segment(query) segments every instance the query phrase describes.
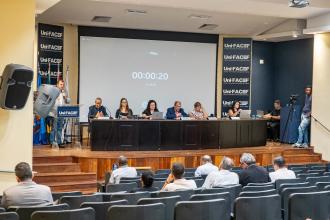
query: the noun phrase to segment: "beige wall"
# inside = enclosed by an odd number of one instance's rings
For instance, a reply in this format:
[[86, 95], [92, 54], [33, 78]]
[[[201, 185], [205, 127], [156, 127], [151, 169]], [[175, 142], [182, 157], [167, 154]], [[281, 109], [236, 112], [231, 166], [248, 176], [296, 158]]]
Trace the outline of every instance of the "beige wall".
[[[314, 36], [314, 51], [313, 74], [313, 91], [312, 114], [314, 117], [328, 128], [330, 128], [330, 119], [329, 115], [330, 103], [329, 93], [330, 77], [330, 33], [325, 34], [318, 34]], [[312, 119], [311, 136], [311, 143], [315, 148], [316, 152], [322, 153], [322, 158], [326, 160], [330, 160], [330, 133], [325, 130], [320, 124], [313, 120]]]
[[[34, 15], [35, 9], [35, 0], [2, 0], [0, 10], [0, 25], [2, 30], [0, 36], [0, 75], [7, 63], [14, 63], [23, 64], [30, 67], [33, 67], [33, 54], [34, 32], [35, 19]], [[11, 111], [0, 109], [0, 170], [13, 170], [16, 163], [21, 161], [32, 162], [32, 128], [33, 124], [32, 107], [32, 97], [31, 93], [27, 104], [23, 110]], [[0, 173], [0, 194], [7, 187], [15, 182], [13, 174]]]

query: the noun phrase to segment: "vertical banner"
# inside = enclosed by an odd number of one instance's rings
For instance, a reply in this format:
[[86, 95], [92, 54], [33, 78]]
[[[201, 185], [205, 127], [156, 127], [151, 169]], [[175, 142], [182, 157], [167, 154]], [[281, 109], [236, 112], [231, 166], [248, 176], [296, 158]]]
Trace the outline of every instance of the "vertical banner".
[[226, 117], [229, 109], [234, 101], [240, 101], [241, 105], [241, 109], [250, 109], [250, 86], [251, 64], [251, 52], [252, 40], [249, 38], [224, 38], [223, 43], [223, 63], [222, 86], [222, 117]]
[[60, 26], [44, 24], [39, 23], [38, 28], [38, 86], [41, 84], [56, 84], [58, 79], [63, 79], [63, 36], [64, 30], [63, 26]]

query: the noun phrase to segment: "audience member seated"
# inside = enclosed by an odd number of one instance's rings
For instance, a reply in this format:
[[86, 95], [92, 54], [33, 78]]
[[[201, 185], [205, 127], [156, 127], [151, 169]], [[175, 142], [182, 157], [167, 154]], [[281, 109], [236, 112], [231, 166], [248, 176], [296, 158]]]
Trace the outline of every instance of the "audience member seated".
[[207, 113], [202, 106], [200, 102], [196, 102], [194, 105], [194, 109], [189, 113], [189, 117], [190, 117], [197, 120], [206, 120], [208, 118], [208, 114]]
[[247, 184], [249, 183], [265, 183], [270, 182], [269, 174], [268, 173], [265, 168], [255, 165], [256, 161], [253, 155], [249, 153], [243, 153], [240, 159], [241, 166], [243, 169], [240, 174], [239, 177], [239, 183], [243, 186], [249, 185]]
[[274, 103], [274, 108], [270, 113], [263, 116], [265, 119], [269, 120], [267, 123], [268, 138], [275, 141], [279, 141], [280, 137], [280, 117], [281, 105], [280, 100], [275, 100]]
[[238, 101], [234, 101], [231, 107], [228, 111], [228, 116], [229, 118], [234, 117], [240, 117], [241, 108], [240, 107], [240, 102]]
[[145, 119], [152, 119], [152, 114], [155, 112], [159, 112], [158, 107], [157, 109], [157, 104], [155, 100], [149, 100], [148, 105], [147, 103], [147, 107], [142, 113], [142, 117]]
[[159, 191], [159, 189], [155, 187], [153, 187], [154, 177], [154, 175], [152, 171], [144, 171], [142, 174], [141, 178], [142, 184], [142, 188], [137, 188], [132, 190], [131, 192], [148, 192]]
[[219, 171], [214, 171], [209, 174], [205, 180], [204, 184], [203, 184], [202, 188], [206, 188], [221, 187], [221, 186], [239, 184], [239, 178], [237, 174], [233, 172], [230, 171], [232, 168], [234, 164], [231, 158], [227, 157], [224, 157], [221, 162], [220, 164]]
[[1, 204], [1, 206], [7, 208], [10, 206], [30, 206], [45, 205], [49, 205], [53, 204], [53, 200], [50, 188], [47, 186], [36, 184], [32, 179], [32, 171], [28, 163], [21, 162], [16, 165], [15, 170], [16, 179], [18, 184], [7, 189], [3, 193]]
[[179, 101], [175, 101], [174, 106], [167, 109], [166, 117], [167, 119], [171, 119], [180, 120], [182, 116], [183, 117], [188, 117], [188, 116], [187, 112], [186, 114], [183, 108], [181, 108], [181, 102]]
[[91, 119], [102, 117], [107, 117], [108, 115], [105, 107], [103, 106], [102, 105], [102, 99], [99, 97], [98, 96], [95, 100], [95, 105], [90, 106], [89, 109], [88, 118]]
[[194, 180], [187, 180], [183, 178], [184, 172], [184, 166], [180, 163], [174, 163], [172, 166], [171, 173], [168, 177], [163, 187], [162, 191], [169, 191], [184, 190], [193, 189], [197, 188], [196, 184]]
[[131, 167], [128, 166], [128, 162], [126, 157], [124, 156], [120, 156], [118, 160], [118, 164], [119, 168], [115, 170], [113, 170], [109, 181], [110, 184], [119, 184], [120, 182], [120, 178], [125, 177], [137, 177], [137, 172], [135, 168]]
[[290, 170], [287, 169], [284, 158], [281, 156], [279, 156], [275, 158], [273, 162], [273, 165], [275, 172], [271, 172], [269, 175], [272, 182], [274, 182], [278, 179], [295, 179], [296, 177], [294, 171]]
[[214, 171], [218, 171], [218, 167], [212, 164], [212, 160], [210, 156], [208, 155], [204, 155], [201, 159], [201, 161], [202, 165], [197, 168], [195, 172], [195, 177], [199, 177], [208, 175], [209, 174]]
[[133, 112], [129, 107], [128, 102], [126, 98], [121, 98], [120, 103], [119, 109], [117, 109], [115, 117], [120, 119], [124, 119], [131, 118], [133, 116]]

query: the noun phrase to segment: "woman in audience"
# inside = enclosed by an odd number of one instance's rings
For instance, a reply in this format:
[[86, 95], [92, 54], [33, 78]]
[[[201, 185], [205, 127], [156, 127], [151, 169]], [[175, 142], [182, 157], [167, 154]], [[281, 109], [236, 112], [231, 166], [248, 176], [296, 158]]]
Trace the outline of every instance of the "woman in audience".
[[116, 118], [125, 119], [129, 118], [133, 116], [133, 112], [132, 111], [129, 107], [128, 102], [126, 98], [122, 98], [120, 101], [120, 105], [118, 110], [116, 112]]
[[194, 105], [194, 109], [189, 113], [189, 117], [194, 119], [201, 120], [206, 119], [208, 118], [208, 114], [207, 113], [202, 106], [200, 102], [196, 102]]
[[147, 103], [147, 107], [142, 113], [142, 117], [145, 119], [152, 119], [152, 114], [155, 112], [159, 112], [157, 106], [157, 104], [155, 100], [149, 100], [148, 105]]
[[159, 189], [155, 187], [152, 186], [154, 181], [154, 175], [152, 171], [144, 171], [142, 174], [141, 178], [142, 184], [142, 188], [137, 188], [132, 190], [131, 192], [148, 192], [159, 191]]
[[228, 111], [228, 116], [229, 118], [234, 117], [240, 117], [241, 108], [240, 107], [240, 102], [238, 101], [234, 101], [231, 107]]

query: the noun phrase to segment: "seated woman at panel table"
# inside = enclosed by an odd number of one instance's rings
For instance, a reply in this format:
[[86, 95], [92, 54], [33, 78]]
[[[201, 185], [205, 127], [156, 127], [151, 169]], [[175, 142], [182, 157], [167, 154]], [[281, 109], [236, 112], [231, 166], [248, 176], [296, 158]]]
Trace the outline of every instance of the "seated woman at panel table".
[[157, 104], [155, 100], [149, 100], [147, 106], [147, 107], [142, 113], [142, 117], [145, 119], [152, 119], [152, 114], [155, 112], [159, 112], [158, 107], [157, 109]]
[[240, 102], [238, 101], [234, 101], [231, 107], [228, 111], [228, 116], [229, 118], [234, 117], [240, 117], [241, 108], [240, 107]]
[[166, 118], [167, 119], [171, 119], [180, 120], [182, 116], [183, 117], [188, 117], [188, 114], [185, 112], [183, 108], [181, 108], [181, 102], [179, 101], [175, 101], [174, 106], [167, 109]]
[[129, 107], [128, 102], [126, 98], [121, 98], [120, 103], [119, 109], [117, 109], [115, 117], [120, 119], [124, 119], [131, 118], [133, 116], [133, 112]]
[[189, 113], [189, 117], [197, 120], [204, 120], [208, 118], [208, 114], [207, 113], [202, 106], [200, 102], [196, 102], [194, 105], [194, 109]]

